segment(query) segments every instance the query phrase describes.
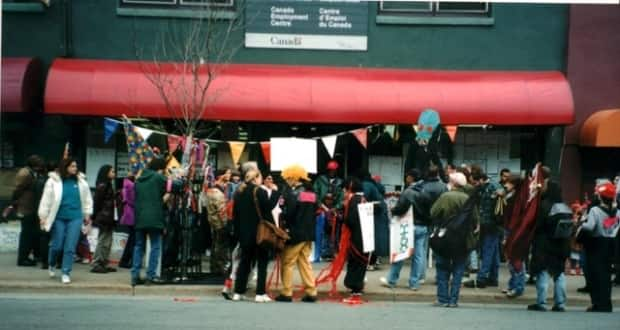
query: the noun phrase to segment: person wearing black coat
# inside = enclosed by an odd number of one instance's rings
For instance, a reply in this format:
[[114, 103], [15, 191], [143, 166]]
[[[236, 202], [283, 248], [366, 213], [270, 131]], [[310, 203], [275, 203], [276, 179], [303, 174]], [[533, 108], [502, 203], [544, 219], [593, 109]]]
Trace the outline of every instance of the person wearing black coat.
[[250, 169], [245, 174], [245, 178], [244, 182], [237, 190], [234, 196], [233, 219], [234, 234], [239, 243], [241, 253], [241, 257], [237, 271], [234, 289], [234, 294], [232, 300], [237, 301], [245, 299], [244, 295], [247, 290], [248, 277], [253, 263], [257, 263], [258, 279], [257, 277], [256, 298], [256, 302], [268, 302], [270, 300], [265, 291], [267, 270], [267, 266], [269, 259], [269, 251], [256, 245], [257, 227], [261, 219], [272, 222], [274, 221], [271, 211], [276, 205], [280, 195], [275, 190], [269, 197], [266, 191], [260, 187], [262, 180], [261, 173], [254, 169]]
[[540, 311], [546, 311], [545, 307], [550, 276], [554, 282], [554, 303], [552, 311], [561, 312], [565, 310], [566, 294], [566, 285], [564, 272], [565, 262], [570, 254], [570, 240], [561, 238], [553, 238], [552, 219], [549, 215], [553, 205], [557, 203], [562, 203], [561, 190], [558, 184], [550, 180], [548, 176], [548, 170], [543, 169], [543, 177], [547, 176], [543, 184], [541, 199], [536, 220], [535, 233], [533, 245], [533, 253], [531, 265], [532, 272], [536, 277], [537, 300], [536, 304], [529, 305], [527, 310]]
[[93, 265], [91, 273], [99, 273], [116, 272], [115, 268], [109, 266], [109, 257], [112, 245], [114, 228], [118, 219], [117, 202], [117, 196], [113, 184], [115, 177], [115, 171], [111, 165], [105, 165], [100, 168], [96, 182], [96, 190], [94, 196], [94, 204], [93, 223], [99, 230], [98, 238]]
[[276, 301], [285, 302], [291, 302], [293, 290], [292, 286], [293, 276], [293, 266], [297, 264], [306, 294], [301, 300], [305, 302], [315, 302], [317, 294], [314, 276], [310, 260], [312, 249], [312, 243], [315, 239], [316, 213], [318, 206], [317, 196], [312, 190], [306, 170], [297, 164], [283, 169], [282, 176], [290, 187], [284, 197], [285, 205], [282, 215], [284, 222], [284, 227], [288, 231], [290, 238], [281, 254], [282, 267], [281, 271], [282, 283], [282, 288]]

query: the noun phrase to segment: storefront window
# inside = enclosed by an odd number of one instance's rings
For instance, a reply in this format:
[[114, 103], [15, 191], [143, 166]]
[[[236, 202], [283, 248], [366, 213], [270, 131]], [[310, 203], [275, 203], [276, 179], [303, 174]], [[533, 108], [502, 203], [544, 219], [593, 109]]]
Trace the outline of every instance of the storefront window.
[[447, 15], [487, 15], [490, 11], [490, 4], [483, 2], [450, 2], [448, 3], [436, 1], [421, 2], [405, 1], [380, 1], [379, 6], [379, 10], [380, 14], [394, 14], [417, 15], [428, 15], [432, 16]]

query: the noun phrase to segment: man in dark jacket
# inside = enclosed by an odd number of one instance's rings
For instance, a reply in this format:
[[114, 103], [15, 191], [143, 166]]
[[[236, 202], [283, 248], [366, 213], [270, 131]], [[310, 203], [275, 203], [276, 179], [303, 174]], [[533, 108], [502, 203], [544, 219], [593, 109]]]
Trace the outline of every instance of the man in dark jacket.
[[148, 283], [160, 281], [156, 275], [158, 265], [160, 257], [162, 232], [165, 227], [164, 196], [166, 195], [167, 180], [163, 173], [166, 166], [165, 160], [160, 158], [154, 158], [147, 167], [136, 180], [135, 189], [135, 221], [136, 239], [132, 261], [131, 280], [131, 285], [134, 286], [141, 283], [139, 276], [142, 263], [146, 239], [146, 235], [148, 235], [151, 245], [146, 282]]
[[[411, 258], [411, 268], [409, 280], [409, 289], [416, 291], [419, 289], [419, 282], [426, 264], [428, 229], [430, 221], [431, 196], [423, 190], [424, 184], [420, 171], [415, 168], [407, 173], [413, 178], [413, 182], [401, 195], [397, 204], [392, 210], [392, 214], [398, 216], [402, 216], [406, 214], [410, 208], [413, 208], [415, 229], [414, 232], [414, 254]], [[387, 278], [382, 277], [380, 280], [383, 286], [394, 287], [398, 280], [404, 261], [392, 263]]]
[[[305, 302], [315, 302], [317, 293], [312, 267], [309, 260], [312, 249], [312, 242], [315, 238], [315, 213], [318, 206], [316, 194], [312, 192], [306, 170], [297, 164], [283, 169], [282, 176], [286, 181], [290, 188], [285, 195], [285, 205], [282, 216], [285, 222], [285, 228], [289, 231], [290, 239], [281, 254], [282, 264], [281, 274], [282, 278], [282, 289], [275, 301], [292, 302], [292, 276], [293, 266], [297, 263], [306, 294], [301, 300]], [[304, 188], [303, 180], [306, 184]]]
[[550, 170], [543, 166], [543, 175], [544, 181], [541, 193], [541, 199], [537, 215], [533, 246], [533, 252], [531, 266], [531, 271], [536, 277], [537, 300], [536, 304], [529, 305], [527, 310], [540, 311], [546, 311], [546, 301], [549, 278], [553, 278], [554, 284], [554, 304], [551, 311], [562, 312], [565, 310], [566, 294], [566, 285], [564, 273], [565, 263], [570, 254], [570, 239], [553, 238], [553, 231], [550, 224], [552, 220], [549, 215], [551, 209], [554, 204], [562, 202], [561, 194], [561, 190], [558, 184], [550, 180]]
[[42, 159], [36, 155], [32, 155], [27, 160], [27, 166], [19, 170], [15, 179], [16, 186], [13, 195], [13, 203], [16, 207], [17, 215], [21, 220], [21, 229], [19, 239], [17, 266], [36, 266], [36, 262], [28, 257], [32, 251], [37, 256], [38, 238], [38, 227], [37, 211], [45, 182], [45, 178], [44, 171], [45, 165]]

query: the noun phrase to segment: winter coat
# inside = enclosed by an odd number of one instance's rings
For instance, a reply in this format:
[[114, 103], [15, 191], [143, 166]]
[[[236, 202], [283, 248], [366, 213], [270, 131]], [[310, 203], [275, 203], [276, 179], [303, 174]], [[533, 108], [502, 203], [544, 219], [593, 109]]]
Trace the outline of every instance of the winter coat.
[[442, 194], [448, 191], [446, 184], [438, 178], [431, 178], [427, 179], [422, 182], [422, 189], [425, 193], [429, 195], [430, 201], [431, 206]]
[[224, 193], [220, 189], [216, 187], [212, 187], [207, 190], [206, 197], [207, 212], [208, 216], [208, 221], [212, 229], [218, 231], [222, 229], [227, 225], [228, 221], [226, 209], [226, 198]]
[[[62, 199], [62, 191], [63, 181], [57, 172], [51, 172], [47, 181], [46, 181], [38, 211], [39, 218], [45, 222], [41, 227], [46, 231], [49, 232], [56, 218]], [[89, 186], [84, 175], [79, 172], [77, 179], [83, 216], [86, 218], [91, 216], [93, 212], [93, 202]]]
[[24, 167], [17, 172], [15, 179], [15, 189], [12, 197], [13, 203], [16, 207], [17, 214], [21, 216], [28, 216], [34, 214], [36, 214], [41, 196], [45, 180], [41, 175], [35, 172], [30, 167]]
[[318, 208], [317, 197], [315, 193], [311, 191], [306, 191], [301, 185], [295, 188], [287, 190], [284, 197], [285, 203], [282, 215], [286, 229], [290, 235], [290, 239], [286, 244], [297, 244], [303, 242], [311, 242], [315, 240], [316, 212]]
[[416, 182], [418, 183], [413, 183], [406, 189], [402, 193], [397, 203], [392, 210], [392, 214], [398, 216], [402, 216], [408, 211], [410, 207], [413, 207], [414, 219], [415, 225], [427, 226], [430, 225], [430, 210], [432, 206], [430, 195], [423, 190], [423, 182]]
[[329, 193], [333, 194], [334, 208], [337, 209], [342, 209], [343, 205], [344, 192], [343, 189], [343, 180], [337, 177], [333, 178], [333, 182], [330, 184], [330, 178], [326, 175], [320, 175], [316, 180], [313, 185], [313, 189], [317, 196], [318, 202], [322, 203], [326, 195]]
[[235, 236], [239, 242], [241, 247], [250, 248], [254, 247], [256, 243], [257, 228], [260, 218], [257, 212], [254, 200], [254, 192], [256, 192], [256, 197], [258, 201], [258, 205], [263, 219], [267, 221], [274, 222], [271, 211], [276, 205], [280, 195], [277, 191], [274, 191], [269, 198], [267, 192], [256, 185], [250, 183], [246, 185], [242, 191], [239, 187], [234, 197], [233, 216], [233, 223]]
[[118, 216], [118, 210], [114, 209], [118, 206], [117, 196], [111, 183], [100, 183], [96, 188], [94, 196], [94, 201], [93, 224], [102, 229], [107, 230], [113, 229]]
[[159, 229], [163, 230], [165, 227], [165, 214], [163, 198], [166, 192], [166, 186], [167, 180], [165, 176], [149, 169], [145, 169], [137, 179], [135, 185], [135, 229]]
[[135, 226], [135, 183], [128, 178], [123, 179], [122, 199], [123, 207], [123, 212], [120, 221], [121, 225], [131, 226]]
[[564, 271], [565, 261], [570, 256], [570, 239], [559, 239], [553, 238], [553, 232], [548, 228], [552, 227], [550, 224], [551, 218], [549, 214], [553, 204], [562, 202], [560, 187], [554, 182], [550, 181], [546, 192], [542, 193], [536, 219], [531, 266], [532, 273], [537, 274], [545, 269], [553, 276], [557, 275]]
[[[431, 221], [434, 225], [442, 223], [445, 220], [451, 218], [463, 209], [463, 207], [469, 198], [475, 198], [476, 190], [473, 191], [471, 196], [467, 194], [465, 188], [459, 188], [442, 194], [439, 198], [433, 205], [430, 212]], [[474, 249], [477, 245], [479, 237], [478, 233], [475, 233], [475, 228], [478, 227], [479, 221], [479, 215], [478, 208], [475, 206], [472, 214], [471, 226], [466, 234], [466, 252]]]

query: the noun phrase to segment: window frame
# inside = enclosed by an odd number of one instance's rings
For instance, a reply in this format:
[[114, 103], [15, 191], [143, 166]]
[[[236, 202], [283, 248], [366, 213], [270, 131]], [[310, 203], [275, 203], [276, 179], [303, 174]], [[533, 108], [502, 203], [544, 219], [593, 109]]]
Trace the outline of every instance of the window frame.
[[[485, 7], [485, 10], [465, 9], [446, 9], [440, 10], [441, 1], [428, 1], [429, 6], [429, 10], [413, 9], [388, 9], [384, 8], [384, 3], [387, 1], [380, 0], [378, 9], [379, 7], [378, 15], [387, 15], [402, 14], [419, 15], [434, 16], [457, 15], [464, 15], [475, 14], [475, 16], [491, 15], [491, 6], [489, 2], [464, 1], [462, 2], [480, 3], [484, 3]], [[449, 4], [448, 2], [443, 4]]]

